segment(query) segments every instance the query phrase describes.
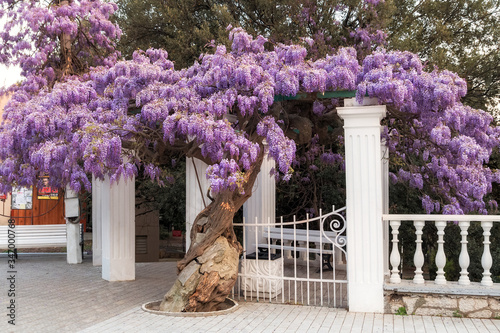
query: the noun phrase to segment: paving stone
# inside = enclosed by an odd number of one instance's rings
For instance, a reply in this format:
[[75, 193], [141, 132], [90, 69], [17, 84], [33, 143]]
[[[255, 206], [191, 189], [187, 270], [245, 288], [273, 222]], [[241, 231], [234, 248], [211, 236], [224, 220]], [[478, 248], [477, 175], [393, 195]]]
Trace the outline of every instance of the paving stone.
[[[140, 332], [196, 333], [217, 332], [339, 332], [362, 327], [363, 331], [405, 332], [401, 316], [387, 315], [379, 316], [383, 321], [374, 320], [372, 315], [356, 315], [341, 309], [310, 307], [298, 305], [272, 304], [265, 302], [256, 303], [239, 300], [240, 308], [234, 312], [223, 316], [199, 317], [170, 317], [143, 312], [140, 306], [144, 303], [160, 299], [174, 282], [176, 277], [176, 262], [140, 263], [136, 265], [136, 280], [125, 282], [109, 282], [101, 279], [101, 268], [92, 266], [91, 258], [85, 258], [83, 263], [78, 265], [67, 265], [65, 255], [50, 255], [46, 254], [34, 255], [21, 254], [16, 266], [16, 326], [8, 325], [5, 313], [9, 300], [5, 297], [7, 289], [7, 264], [6, 257], [0, 257], [0, 270], [4, 265], [4, 272], [0, 277], [0, 310], [0, 332], [42, 333], [47, 332], [87, 332], [91, 333]], [[413, 322], [415, 326], [410, 332], [425, 332], [426, 327], [417, 327], [417, 323], [434, 323], [432, 332], [441, 331], [437, 329], [446, 327], [445, 318], [424, 316]], [[465, 327], [475, 327], [479, 323], [474, 319], [460, 318]], [[500, 326], [496, 321], [488, 322], [491, 327]]]

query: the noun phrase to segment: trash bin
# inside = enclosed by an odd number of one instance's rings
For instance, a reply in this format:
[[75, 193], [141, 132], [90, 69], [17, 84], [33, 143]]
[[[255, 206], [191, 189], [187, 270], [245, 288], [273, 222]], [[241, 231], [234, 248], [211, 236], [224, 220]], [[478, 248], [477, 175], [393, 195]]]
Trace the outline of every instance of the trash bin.
[[270, 254], [266, 251], [259, 251], [258, 254], [254, 253], [247, 254], [244, 258], [241, 259], [241, 266], [240, 273], [242, 284], [242, 290], [245, 297], [256, 297], [273, 298], [282, 293], [283, 269], [283, 259], [280, 254]]
[[[270, 254], [266, 251], [263, 251], [259, 249], [258, 255], [258, 259], [261, 260], [275, 260], [281, 258], [281, 254]], [[255, 252], [246, 255], [246, 259], [256, 259], [256, 254]]]

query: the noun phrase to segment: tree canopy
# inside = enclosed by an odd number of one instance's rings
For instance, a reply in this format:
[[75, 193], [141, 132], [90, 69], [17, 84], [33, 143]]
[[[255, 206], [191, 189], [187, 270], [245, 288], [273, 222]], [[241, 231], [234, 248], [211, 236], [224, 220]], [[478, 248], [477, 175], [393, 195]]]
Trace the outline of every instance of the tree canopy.
[[472, 0], [420, 1], [394, 0], [393, 19], [387, 24], [388, 43], [391, 48], [402, 49], [416, 53], [431, 66], [435, 65], [456, 72], [467, 81], [468, 93], [464, 98], [463, 102], [471, 107], [491, 110], [497, 104], [500, 93], [500, 54], [498, 50], [498, 42], [500, 38], [500, 2], [488, 0]]

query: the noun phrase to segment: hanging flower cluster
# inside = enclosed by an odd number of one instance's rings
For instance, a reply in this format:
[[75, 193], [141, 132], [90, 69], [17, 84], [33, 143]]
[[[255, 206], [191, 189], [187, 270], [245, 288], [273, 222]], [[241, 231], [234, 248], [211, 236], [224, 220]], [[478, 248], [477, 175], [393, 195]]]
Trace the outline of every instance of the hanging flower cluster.
[[487, 213], [487, 206], [483, 199], [492, 189], [492, 182], [497, 182], [500, 178], [500, 174], [486, 167], [493, 149], [499, 145], [500, 128], [492, 126], [493, 117], [482, 110], [475, 110], [460, 103], [460, 98], [466, 95], [466, 83], [453, 72], [434, 70], [430, 73], [423, 70], [423, 65], [416, 55], [406, 52], [388, 52], [384, 50], [379, 50], [364, 59], [363, 69], [358, 78], [359, 82], [357, 96], [360, 101], [364, 96], [377, 97], [380, 103], [391, 105], [389, 129], [384, 133], [391, 154], [399, 160], [402, 166], [392, 178], [396, 181], [406, 182], [413, 187], [424, 191], [423, 206], [427, 213], [438, 212], [453, 214], [462, 214], [470, 212]]

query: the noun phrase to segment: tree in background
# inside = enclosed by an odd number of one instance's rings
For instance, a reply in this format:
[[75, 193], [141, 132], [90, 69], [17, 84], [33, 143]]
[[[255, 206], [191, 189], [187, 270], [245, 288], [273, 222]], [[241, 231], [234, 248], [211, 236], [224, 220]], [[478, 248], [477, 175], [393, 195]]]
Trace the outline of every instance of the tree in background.
[[495, 0], [423, 1], [393, 0], [394, 6], [393, 18], [388, 25], [388, 47], [395, 49], [402, 49], [419, 54], [429, 65], [454, 71], [466, 80], [468, 92], [463, 101], [467, 105], [477, 108], [493, 111], [493, 107], [498, 104], [498, 99], [500, 92], [500, 54], [498, 50], [498, 42], [500, 38], [500, 2]]
[[21, 89], [29, 93], [36, 93], [45, 87], [52, 87], [55, 82], [63, 81], [74, 75], [80, 75], [88, 71], [91, 66], [108, 66], [116, 62], [120, 55], [115, 46], [115, 42], [121, 36], [121, 31], [118, 26], [110, 21], [110, 17], [117, 8], [116, 4], [98, 1], [85, 1], [63, 0], [43, 1], [29, 0], [23, 1], [17, 0], [1, 1], [0, 17], [6, 22], [0, 35], [0, 62], [8, 66], [17, 65], [22, 68], [22, 75], [27, 79], [22, 81], [20, 86], [12, 86], [11, 90]]
[[309, 51], [310, 56], [324, 56], [338, 47], [355, 45], [360, 50], [369, 50], [375, 45], [384, 43], [384, 34], [382, 30], [391, 14], [390, 7], [382, 2], [357, 0], [351, 1], [299, 1], [289, 0], [259, 1], [189, 0], [185, 1], [157, 0], [142, 1], [136, 0], [122, 0], [118, 2], [120, 8], [118, 21], [125, 34], [119, 44], [125, 55], [130, 55], [138, 48], [146, 49], [150, 47], [170, 49], [170, 57], [178, 68], [190, 66], [205, 49], [206, 44], [211, 40], [231, 46], [224, 28], [230, 24], [240, 26], [253, 35], [263, 35], [272, 43], [282, 43], [299, 42], [301, 37], [313, 38], [315, 42]]
[[[213, 201], [195, 218], [191, 235], [191, 245], [186, 255], [178, 264], [179, 278], [165, 297], [160, 309], [172, 311], [211, 311], [226, 299], [236, 280], [241, 249], [233, 231], [232, 220], [236, 212], [250, 196], [264, 156], [264, 139], [268, 144], [269, 156], [276, 161], [275, 178], [286, 180], [292, 176], [294, 163], [305, 157], [307, 163], [318, 157], [327, 163], [338, 163], [338, 150], [323, 143], [341, 123], [335, 109], [342, 101], [318, 98], [317, 92], [345, 90], [357, 90], [357, 100], [369, 96], [388, 106], [387, 131], [384, 135], [391, 150], [400, 161], [401, 169], [393, 176], [427, 193], [422, 202], [427, 212], [440, 211], [448, 213], [486, 212], [485, 195], [491, 191], [491, 183], [499, 181], [499, 174], [486, 165], [493, 148], [499, 145], [499, 129], [491, 125], [492, 118], [489, 114], [463, 105], [460, 100], [466, 93], [466, 83], [452, 72], [426, 68], [415, 53], [379, 50], [363, 56], [367, 48], [341, 48], [323, 57], [319, 56], [312, 39], [304, 39], [302, 44], [271, 43], [263, 36], [252, 36], [240, 28], [229, 28], [230, 47], [215, 45], [190, 67], [176, 69], [165, 50], [152, 49], [134, 52], [131, 60], [108, 62], [77, 75], [63, 74], [52, 84], [34, 87], [21, 83], [6, 106], [0, 137], [0, 190], [7, 190], [13, 185], [33, 185], [40, 174], [49, 173], [52, 186], [63, 187], [67, 184], [74, 190], [90, 189], [89, 174], [99, 178], [109, 176], [112, 180], [142, 174], [161, 184], [170, 178], [168, 171], [173, 161], [187, 156], [199, 159], [210, 165], [207, 171]], [[88, 3], [102, 9], [107, 3], [74, 1], [66, 5], [49, 7], [49, 11], [62, 9], [70, 14], [69, 22], [82, 22], [87, 12], [72, 11]], [[40, 9], [6, 0], [2, 4], [13, 5], [28, 24]], [[294, 102], [275, 102], [275, 96], [295, 96], [300, 93], [306, 94], [299, 106]], [[45, 19], [29, 29], [37, 29], [55, 20], [48, 14]], [[52, 35], [55, 44], [65, 40], [59, 34]], [[367, 1], [368, 10], [378, 1]], [[27, 39], [39, 35], [27, 33]]]

